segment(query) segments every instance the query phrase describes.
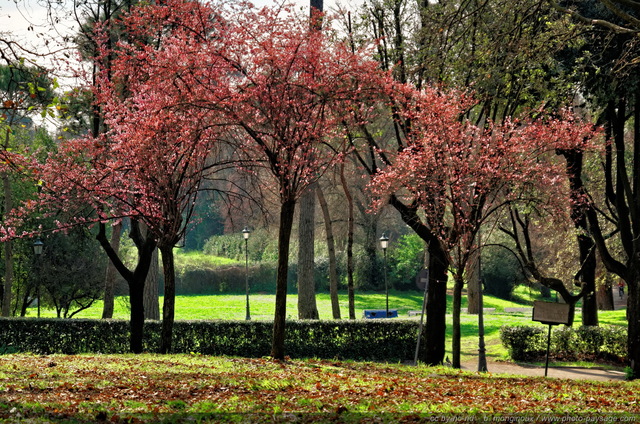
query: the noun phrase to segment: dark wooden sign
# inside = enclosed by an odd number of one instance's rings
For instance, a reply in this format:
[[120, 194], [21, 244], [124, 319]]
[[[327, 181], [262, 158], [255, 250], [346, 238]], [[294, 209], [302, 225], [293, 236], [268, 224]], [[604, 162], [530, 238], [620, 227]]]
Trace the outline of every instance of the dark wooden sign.
[[535, 301], [534, 303], [532, 320], [551, 325], [556, 325], [561, 324], [572, 325], [573, 319], [573, 309], [572, 305], [564, 303], [558, 303], [539, 301]]

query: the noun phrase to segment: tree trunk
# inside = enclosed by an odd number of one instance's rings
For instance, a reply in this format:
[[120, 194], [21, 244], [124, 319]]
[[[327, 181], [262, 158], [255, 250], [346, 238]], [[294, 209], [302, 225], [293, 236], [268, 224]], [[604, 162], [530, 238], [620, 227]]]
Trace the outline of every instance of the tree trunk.
[[280, 213], [280, 220], [278, 240], [278, 264], [276, 280], [276, 294], [274, 320], [272, 346], [271, 355], [274, 359], [283, 360], [285, 356], [284, 351], [286, 316], [286, 302], [287, 290], [288, 268], [288, 261], [290, 246], [290, 241], [295, 209], [295, 200], [289, 199], [282, 202]]
[[364, 207], [361, 207], [362, 211], [363, 229], [365, 234], [365, 238], [363, 248], [365, 253], [364, 255], [365, 261], [363, 274], [365, 281], [361, 284], [369, 290], [383, 288], [383, 280], [381, 277], [381, 270], [379, 264], [377, 251], [378, 239], [377, 235], [378, 231], [378, 220], [377, 216], [366, 212]]
[[154, 320], [160, 320], [159, 299], [159, 260], [158, 249], [155, 249], [153, 253], [149, 270], [145, 284], [144, 301], [145, 319]]
[[640, 284], [640, 273], [636, 270], [632, 271], [632, 278], [627, 283], [627, 303], [628, 335], [628, 355], [630, 363], [630, 367], [633, 373], [633, 378], [640, 378], [640, 298], [639, 294]]
[[[7, 317], [11, 316], [12, 290], [14, 270], [13, 251], [13, 243], [10, 239], [4, 242], [4, 263], [5, 267], [4, 280], [4, 287], [2, 303], [2, 316]], [[12, 200], [12, 190], [10, 176], [6, 173], [2, 173], [3, 186], [4, 190], [4, 209], [6, 215], [13, 209]]]
[[333, 228], [328, 205], [324, 196], [323, 191], [318, 183], [316, 191], [321, 209], [322, 210], [327, 242], [327, 246], [329, 258], [329, 269], [330, 295], [332, 310], [332, 315], [334, 319], [340, 319], [341, 317], [338, 292], [338, 286], [337, 263], [335, 249], [335, 242], [333, 232]]
[[316, 184], [312, 184], [306, 190], [300, 200], [299, 224], [298, 233], [299, 240], [298, 261], [298, 315], [299, 319], [319, 319], [316, 301], [314, 269], [315, 270], [314, 258], [315, 254], [314, 248], [315, 238], [315, 188]]
[[[113, 317], [114, 307], [114, 295], [118, 272], [112, 262], [110, 260], [107, 265], [105, 284], [104, 303], [103, 308], [102, 319], [110, 319]], [[112, 231], [110, 244], [117, 255], [119, 252], [122, 228], [122, 223], [120, 222], [112, 227]]]
[[480, 249], [476, 248], [471, 254], [469, 261], [467, 261], [466, 271], [467, 291], [467, 300], [468, 307], [467, 312], [470, 314], [479, 314], [480, 310], [480, 296], [479, 294], [481, 289], [480, 280], [480, 276], [479, 259]]
[[354, 202], [344, 174], [344, 163], [341, 167], [340, 177], [342, 186], [347, 200], [348, 214], [347, 246], [347, 278], [349, 319], [355, 320], [355, 298], [353, 273], [354, 269], [353, 260], [354, 226]]
[[132, 353], [143, 353], [144, 324], [144, 305], [143, 301], [144, 287], [144, 278], [128, 280], [130, 296], [130, 349]]
[[172, 346], [172, 335], [175, 313], [175, 268], [173, 250], [173, 246], [160, 246], [162, 257], [164, 280], [164, 291], [163, 314], [161, 336], [161, 345], [160, 349], [161, 353], [170, 353]]
[[452, 322], [452, 368], [461, 368], [460, 355], [461, 357], [461, 329], [460, 325], [461, 313], [461, 307], [462, 293], [464, 285], [463, 277], [461, 271], [457, 270], [453, 275], [454, 281], [453, 299]]
[[130, 297], [130, 348], [133, 353], [141, 353], [143, 350], [144, 316], [144, 287], [152, 256], [156, 246], [156, 241], [148, 235], [144, 238], [141, 234], [138, 223], [132, 220], [130, 236], [134, 241], [138, 254], [138, 258], [136, 266], [133, 271], [129, 270], [112, 247], [106, 236], [105, 224], [100, 224], [98, 233], [96, 237], [112, 262], [118, 271], [127, 282], [129, 287]]
[[427, 307], [425, 333], [426, 342], [426, 348], [422, 360], [428, 365], [439, 365], [443, 363], [445, 352], [446, 324], [447, 288], [447, 276], [449, 265], [446, 253], [438, 243], [429, 243], [429, 259], [430, 265], [429, 284], [429, 288], [427, 296]]
[[615, 309], [614, 303], [613, 290], [613, 276], [610, 272], [606, 272], [603, 278], [602, 283], [597, 286], [597, 291], [596, 295], [598, 307], [599, 310], [608, 311]]
[[558, 151], [566, 158], [566, 172], [569, 180], [571, 193], [571, 217], [577, 232], [580, 262], [581, 266], [575, 278], [583, 285], [582, 289], [584, 293], [582, 311], [582, 324], [586, 326], [593, 326], [598, 325], [598, 320], [596, 296], [596, 268], [597, 264], [595, 244], [589, 233], [586, 208], [592, 207], [588, 205], [584, 205], [581, 199], [584, 195], [584, 185], [582, 180], [583, 152], [575, 149]]

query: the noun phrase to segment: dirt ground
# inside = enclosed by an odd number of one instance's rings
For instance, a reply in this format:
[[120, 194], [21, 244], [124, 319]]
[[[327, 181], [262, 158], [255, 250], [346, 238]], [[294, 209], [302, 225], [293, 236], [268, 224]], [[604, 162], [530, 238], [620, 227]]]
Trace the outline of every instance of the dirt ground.
[[[625, 373], [622, 371], [597, 368], [587, 368], [556, 366], [550, 362], [546, 377], [552, 378], [575, 379], [606, 381], [625, 380]], [[493, 361], [489, 360], [487, 364], [488, 372], [492, 374], [508, 374], [545, 377], [545, 367], [542, 366]], [[468, 371], [477, 371], [478, 367], [477, 360], [462, 363], [461, 369]]]

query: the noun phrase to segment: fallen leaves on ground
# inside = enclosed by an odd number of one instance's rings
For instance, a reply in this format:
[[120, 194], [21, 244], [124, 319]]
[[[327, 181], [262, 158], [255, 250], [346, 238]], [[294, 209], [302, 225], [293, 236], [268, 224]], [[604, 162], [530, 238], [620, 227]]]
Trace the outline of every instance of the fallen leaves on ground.
[[601, 412], [640, 415], [640, 396], [637, 382], [602, 382], [502, 376], [465, 372], [448, 368], [324, 360], [298, 360], [276, 361], [266, 358], [235, 358], [186, 355], [59, 355], [43, 356], [15, 354], [0, 356], [0, 421], [26, 417], [45, 416], [50, 420], [137, 422], [152, 422], [161, 417], [195, 414], [275, 414], [329, 414], [360, 413], [397, 414], [396, 418], [428, 413], [463, 414], [584, 414]]

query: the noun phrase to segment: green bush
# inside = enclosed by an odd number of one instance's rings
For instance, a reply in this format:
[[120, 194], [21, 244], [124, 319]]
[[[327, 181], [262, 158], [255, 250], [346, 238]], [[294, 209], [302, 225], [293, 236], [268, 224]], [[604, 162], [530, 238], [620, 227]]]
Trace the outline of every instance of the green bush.
[[536, 358], [545, 352], [545, 330], [539, 327], [521, 326], [502, 326], [500, 330], [500, 338], [503, 344], [507, 349], [512, 359], [517, 360], [526, 360]]
[[[562, 327], [554, 328], [551, 335], [550, 356], [556, 359], [573, 361], [578, 360], [603, 360], [619, 362], [625, 361], [627, 357], [627, 332], [623, 328], [611, 326], [604, 327], [582, 326], [575, 329], [571, 327]], [[534, 360], [543, 358], [546, 353], [547, 337], [547, 330], [543, 327], [515, 326], [503, 326], [500, 330], [500, 337], [503, 344], [508, 350], [512, 360]]]
[[[304, 357], [333, 358], [359, 360], [398, 361], [412, 359], [414, 355], [418, 322], [408, 320], [374, 320], [332, 321], [287, 321], [285, 348], [286, 355], [299, 358]], [[0, 318], [0, 345], [7, 351], [31, 352], [36, 354], [125, 353], [129, 351], [129, 322], [124, 320], [91, 320]], [[172, 352], [253, 357], [266, 356], [270, 354], [273, 323], [264, 321], [175, 321]], [[147, 321], [145, 325], [144, 351], [155, 352], [159, 350], [161, 321]]]

